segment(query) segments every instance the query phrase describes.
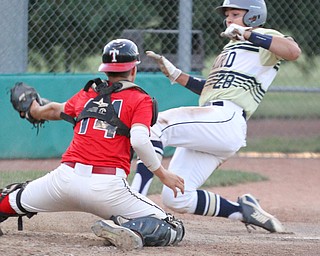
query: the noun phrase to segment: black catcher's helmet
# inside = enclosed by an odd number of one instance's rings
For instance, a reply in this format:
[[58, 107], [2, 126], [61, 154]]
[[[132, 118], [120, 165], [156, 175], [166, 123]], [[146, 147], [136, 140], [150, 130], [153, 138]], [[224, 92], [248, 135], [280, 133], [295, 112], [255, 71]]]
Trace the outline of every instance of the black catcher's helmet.
[[104, 72], [123, 72], [128, 71], [136, 65], [140, 63], [138, 48], [135, 43], [127, 39], [117, 39], [113, 40], [106, 45], [105, 46], [103, 51], [102, 62], [99, 67], [99, 71]]

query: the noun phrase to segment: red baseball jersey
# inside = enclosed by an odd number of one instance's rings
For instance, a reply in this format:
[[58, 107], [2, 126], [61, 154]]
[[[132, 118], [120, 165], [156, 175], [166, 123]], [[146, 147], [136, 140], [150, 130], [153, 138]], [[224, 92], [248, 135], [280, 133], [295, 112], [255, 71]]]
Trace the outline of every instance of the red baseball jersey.
[[[71, 162], [78, 162], [84, 164], [99, 166], [117, 167], [125, 170], [128, 175], [130, 172], [130, 140], [128, 137], [115, 134], [114, 127], [103, 121], [93, 118], [88, 118], [82, 120], [75, 125], [73, 138], [68, 148], [62, 157], [62, 162], [70, 161]], [[136, 123], [141, 123], [150, 128], [152, 116], [152, 101], [150, 96], [134, 88], [130, 88], [111, 94], [111, 101], [121, 121], [129, 127]], [[96, 97], [98, 94], [90, 88], [88, 92], [81, 90], [66, 102], [64, 112], [70, 116], [75, 117], [79, 115], [88, 101]], [[97, 102], [97, 104], [103, 104], [103, 102]]]

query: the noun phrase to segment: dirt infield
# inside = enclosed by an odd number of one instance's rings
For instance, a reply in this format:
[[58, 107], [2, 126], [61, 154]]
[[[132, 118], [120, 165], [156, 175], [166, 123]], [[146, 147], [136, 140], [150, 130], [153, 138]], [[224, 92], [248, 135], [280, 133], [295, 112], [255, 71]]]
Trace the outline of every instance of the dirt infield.
[[[244, 184], [230, 187], [218, 187], [209, 189], [232, 201], [244, 193], [251, 193], [257, 197], [264, 208], [278, 217], [284, 224], [286, 232], [282, 234], [271, 234], [262, 229], [256, 229], [249, 234], [242, 223], [219, 218], [196, 216], [185, 214], [176, 215], [184, 220], [186, 231], [185, 239], [176, 247], [148, 248], [133, 252], [122, 252], [111, 246], [105, 246], [103, 240], [98, 238], [90, 231], [90, 227], [97, 219], [94, 215], [79, 213], [55, 213], [39, 214], [30, 219], [24, 219], [24, 231], [17, 231], [17, 218], [12, 218], [1, 224], [4, 235], [0, 237], [0, 255], [12, 256], [37, 255], [73, 256], [105, 255], [191, 255], [320, 255], [320, 169], [320, 158], [277, 158], [243, 157], [236, 156], [221, 166], [221, 169], [235, 169], [259, 173], [269, 177], [268, 181]], [[23, 169], [53, 169], [59, 164], [59, 160], [51, 160], [29, 161], [17, 160], [13, 161], [0, 161], [0, 169]], [[150, 197], [162, 206], [159, 194]]]

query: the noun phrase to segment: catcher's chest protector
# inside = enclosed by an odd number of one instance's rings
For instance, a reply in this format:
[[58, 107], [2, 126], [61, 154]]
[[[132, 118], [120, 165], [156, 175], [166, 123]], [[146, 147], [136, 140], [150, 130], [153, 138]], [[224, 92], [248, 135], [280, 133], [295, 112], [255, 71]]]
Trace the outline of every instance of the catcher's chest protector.
[[[85, 118], [93, 117], [106, 122], [112, 126], [116, 127], [116, 132], [118, 135], [122, 135], [130, 137], [130, 128], [125, 125], [119, 118], [115, 110], [111, 101], [111, 93], [120, 91], [126, 89], [132, 88], [136, 88], [143, 92], [147, 94], [144, 90], [137, 85], [128, 81], [124, 81], [113, 83], [110, 87], [106, 82], [102, 82], [100, 78], [97, 78], [88, 82], [84, 88], [85, 91], [88, 91], [90, 87], [94, 84], [96, 85], [94, 89], [100, 94], [88, 103], [80, 114], [76, 119], [75, 122], [78, 122]], [[158, 108], [157, 101], [153, 97], [153, 109], [152, 126], [156, 122], [158, 114]], [[70, 121], [68, 117], [63, 113], [61, 117], [67, 121]]]

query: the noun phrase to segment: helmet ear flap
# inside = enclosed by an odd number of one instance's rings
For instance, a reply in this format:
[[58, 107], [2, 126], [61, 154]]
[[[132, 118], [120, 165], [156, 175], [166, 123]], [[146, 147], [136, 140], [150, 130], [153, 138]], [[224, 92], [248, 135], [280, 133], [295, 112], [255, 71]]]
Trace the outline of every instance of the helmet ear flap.
[[266, 20], [267, 13], [266, 12], [266, 11], [263, 13], [253, 11], [249, 11], [244, 15], [243, 19], [243, 23], [247, 26], [254, 27], [263, 26]]

